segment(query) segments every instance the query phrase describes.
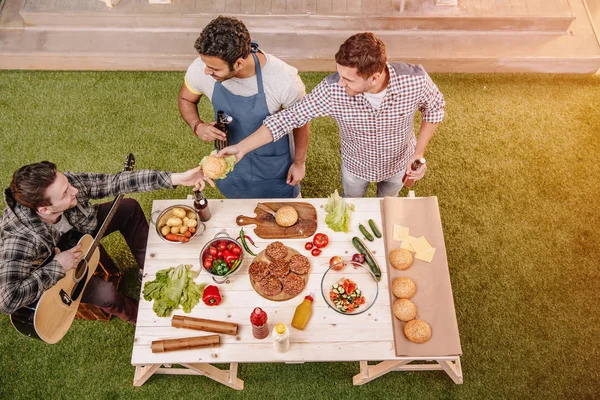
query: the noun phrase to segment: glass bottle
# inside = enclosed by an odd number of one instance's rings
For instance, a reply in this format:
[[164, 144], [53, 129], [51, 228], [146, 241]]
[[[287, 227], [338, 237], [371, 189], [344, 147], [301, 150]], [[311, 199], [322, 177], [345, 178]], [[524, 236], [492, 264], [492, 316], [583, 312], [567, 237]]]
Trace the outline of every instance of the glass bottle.
[[232, 121], [232, 117], [226, 114], [225, 114], [223, 110], [217, 110], [217, 118], [216, 122], [214, 126], [218, 129], [225, 133], [226, 138], [224, 141], [216, 139], [215, 142], [215, 147], [217, 151], [218, 151], [228, 146], [229, 133], [228, 132], [228, 126]]
[[310, 295], [306, 296], [302, 303], [299, 304], [296, 309], [293, 317], [291, 325], [296, 329], [303, 330], [307, 324], [312, 314], [313, 294], [314, 293], [310, 293]]
[[[426, 163], [426, 161], [424, 158], [420, 158], [413, 161], [411, 165], [411, 170], [414, 171], [418, 170], [421, 166], [421, 165]], [[405, 187], [413, 187], [416, 181], [416, 180], [411, 178], [406, 174], [405, 174], [402, 180], [403, 183]]]
[[252, 326], [252, 330], [253, 336], [257, 339], [263, 339], [267, 337], [270, 333], [267, 321], [267, 314], [260, 307], [256, 307], [251, 314], [250, 319]]
[[207, 199], [203, 195], [202, 191], [194, 191], [194, 207], [196, 211], [199, 215], [200, 220], [204, 222], [209, 220], [211, 217], [211, 213], [209, 208]]

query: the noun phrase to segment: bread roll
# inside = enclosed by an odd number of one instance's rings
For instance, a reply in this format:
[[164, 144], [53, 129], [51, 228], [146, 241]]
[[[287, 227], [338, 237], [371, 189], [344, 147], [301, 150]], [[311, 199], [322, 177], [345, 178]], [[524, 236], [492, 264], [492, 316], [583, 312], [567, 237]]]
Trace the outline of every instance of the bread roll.
[[409, 250], [398, 248], [391, 251], [389, 255], [389, 261], [391, 265], [395, 268], [399, 270], [406, 270], [411, 266], [413, 261], [413, 257]]
[[417, 311], [415, 304], [411, 301], [407, 299], [397, 299], [393, 305], [393, 312], [396, 318], [402, 321], [410, 321], [416, 317]]
[[275, 218], [277, 224], [283, 227], [288, 227], [294, 225], [298, 220], [298, 215], [296, 210], [291, 206], [282, 206], [277, 210]]
[[416, 291], [416, 286], [414, 282], [410, 278], [406, 277], [400, 277], [394, 279], [392, 283], [392, 291], [395, 297], [402, 299], [409, 299], [415, 295]]
[[404, 329], [404, 333], [408, 340], [415, 343], [420, 344], [427, 342], [431, 338], [432, 332], [430, 327], [428, 323], [422, 320], [417, 320], [415, 319], [410, 321], [405, 325]]

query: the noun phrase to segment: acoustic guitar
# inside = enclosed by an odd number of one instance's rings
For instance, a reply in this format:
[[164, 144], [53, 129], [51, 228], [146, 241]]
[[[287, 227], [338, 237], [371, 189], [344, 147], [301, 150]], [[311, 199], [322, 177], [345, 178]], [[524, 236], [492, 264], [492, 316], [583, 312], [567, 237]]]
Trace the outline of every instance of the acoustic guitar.
[[[39, 339], [49, 344], [54, 344], [61, 340], [69, 329], [74, 319], [81, 301], [81, 295], [90, 279], [94, 274], [100, 258], [99, 243], [115, 213], [123, 195], [118, 195], [113, 201], [107, 215], [95, 237], [72, 230], [63, 235], [57, 247], [62, 251], [72, 248], [79, 242], [82, 246], [81, 250], [84, 255], [76, 267], [66, 272], [65, 276], [52, 287], [44, 292], [40, 298], [33, 303], [23, 307], [11, 314], [10, 319], [16, 330], [27, 336]], [[135, 163], [133, 153], [126, 158], [124, 171], [132, 171]], [[53, 252], [38, 268], [42, 267], [52, 261], [57, 252]]]

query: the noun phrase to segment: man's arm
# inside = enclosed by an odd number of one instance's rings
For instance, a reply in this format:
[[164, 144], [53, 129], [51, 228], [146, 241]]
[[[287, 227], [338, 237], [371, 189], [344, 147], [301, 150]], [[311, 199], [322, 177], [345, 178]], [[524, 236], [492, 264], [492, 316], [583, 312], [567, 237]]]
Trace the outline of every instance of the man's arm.
[[293, 164], [289, 168], [287, 179], [287, 183], [293, 186], [300, 182], [305, 176], [306, 171], [305, 169], [305, 165], [307, 157], [307, 153], [310, 137], [310, 123], [307, 123], [303, 126], [293, 130], [293, 135], [295, 147], [295, 155]]
[[410, 166], [414, 160], [419, 159], [423, 157], [427, 146], [431, 139], [438, 125], [442, 120], [445, 114], [445, 101], [442, 94], [427, 74], [426, 76], [420, 100], [419, 108], [422, 114], [422, 121], [414, 153], [409, 160], [406, 172], [409, 177], [414, 180], [419, 180], [424, 176], [427, 166], [423, 165], [416, 171], [412, 171]]
[[[279, 139], [294, 129], [301, 129], [309, 123], [314, 117], [329, 115], [331, 108], [331, 104], [327, 82], [324, 79], [316, 88], [299, 102], [290, 107], [283, 110], [266, 118], [262, 125], [259, 129], [236, 145], [227, 147], [218, 152], [218, 157], [223, 157], [227, 155], [235, 155], [238, 162], [246, 154], [259, 147]], [[305, 140], [308, 147], [309, 134], [300, 140]]]
[[205, 123], [200, 119], [197, 106], [203, 94], [200, 94], [193, 93], [187, 86], [185, 80], [181, 87], [178, 98], [178, 104], [181, 116], [190, 127], [195, 135], [202, 140], [209, 142], [216, 139], [225, 140], [225, 134], [211, 124]]

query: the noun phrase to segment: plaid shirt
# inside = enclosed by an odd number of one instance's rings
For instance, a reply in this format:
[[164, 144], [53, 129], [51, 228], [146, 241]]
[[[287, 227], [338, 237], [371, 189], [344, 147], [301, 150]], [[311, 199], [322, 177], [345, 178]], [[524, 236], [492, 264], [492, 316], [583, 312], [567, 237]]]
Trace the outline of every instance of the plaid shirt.
[[[61, 236], [57, 230], [40, 220], [35, 211], [21, 205], [14, 200], [10, 189], [6, 189], [4, 194], [7, 206], [0, 222], [0, 311], [9, 314], [37, 300], [45, 290], [55, 285], [58, 280], [66, 275], [59, 262], [54, 260], [40, 268], [37, 267], [52, 253]], [[98, 225], [97, 216], [98, 205], [89, 204], [89, 199], [99, 199], [120, 194], [149, 191], [164, 188], [173, 188], [171, 181], [171, 173], [145, 170], [133, 172], [124, 172], [112, 175], [86, 173], [72, 174], [67, 172], [65, 175], [70, 183], [79, 190], [76, 206], [68, 210], [63, 214], [74, 228], [83, 233], [93, 234]]]
[[349, 96], [343, 87], [338, 85], [339, 77], [337, 73], [327, 77], [309, 94], [301, 101], [290, 107], [265, 119], [264, 124], [271, 132], [275, 141], [293, 129], [302, 126], [315, 117], [330, 116], [334, 118], [338, 126], [341, 140], [341, 156], [343, 164], [349, 172], [359, 178], [373, 182], [381, 182], [407, 169], [408, 162], [415, 149], [414, 117], [417, 110], [421, 111], [423, 121], [437, 123], [443, 121], [445, 102], [441, 93], [425, 71], [422, 66], [398, 63], [387, 63], [390, 78], [386, 94], [378, 110], [374, 109], [362, 93], [355, 96]]

